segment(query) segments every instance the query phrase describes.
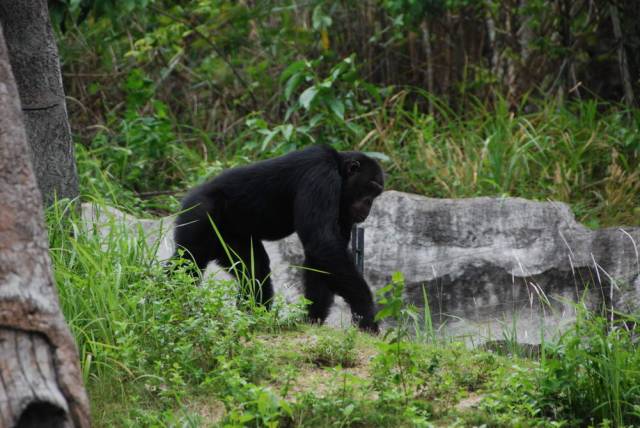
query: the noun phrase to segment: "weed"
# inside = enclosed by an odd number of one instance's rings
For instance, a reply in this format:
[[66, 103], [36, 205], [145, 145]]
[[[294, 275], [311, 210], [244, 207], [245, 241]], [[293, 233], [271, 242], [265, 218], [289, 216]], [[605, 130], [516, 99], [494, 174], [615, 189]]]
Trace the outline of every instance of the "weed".
[[307, 352], [311, 361], [318, 366], [326, 366], [330, 367], [339, 366], [347, 368], [356, 366], [357, 360], [357, 356], [355, 350], [355, 346], [356, 332], [354, 328], [350, 328], [346, 333], [341, 333], [317, 337], [315, 341], [309, 348]]
[[[295, 308], [282, 320], [275, 314], [251, 314], [236, 307], [237, 285], [230, 281], [197, 285], [194, 278], [182, 267], [176, 267], [173, 275], [166, 277], [163, 266], [155, 261], [156, 245], [149, 245], [141, 228], [134, 233], [124, 218], [112, 215], [105, 207], [101, 212], [99, 226], [88, 225], [66, 201], [52, 207], [48, 214], [51, 252], [63, 310], [78, 344], [85, 379], [90, 391], [111, 389], [118, 384], [126, 396], [139, 395], [145, 401], [152, 397], [164, 410], [159, 415], [170, 416], [163, 412], [188, 397], [188, 391], [220, 384], [220, 378], [233, 372], [249, 385], [269, 376], [270, 349], [252, 339], [255, 330], [279, 331], [285, 326], [294, 326], [300, 310]], [[279, 302], [277, 314], [288, 312], [287, 306]], [[95, 409], [109, 421], [117, 415], [105, 416], [106, 409]], [[127, 399], [129, 405], [136, 403]]]
[[546, 343], [542, 349], [539, 363], [529, 363], [524, 366], [515, 366], [512, 372], [497, 377], [498, 388], [485, 402], [485, 410], [495, 414], [514, 414], [526, 417], [544, 418], [548, 420], [563, 420], [573, 425], [607, 425], [622, 426], [635, 425], [640, 422], [637, 404], [640, 399], [640, 391], [637, 387], [640, 376], [640, 361], [637, 342], [633, 339], [633, 334], [622, 321], [612, 323], [603, 316], [589, 312], [583, 307], [577, 306], [577, 320], [573, 328], [564, 333], [556, 344]]

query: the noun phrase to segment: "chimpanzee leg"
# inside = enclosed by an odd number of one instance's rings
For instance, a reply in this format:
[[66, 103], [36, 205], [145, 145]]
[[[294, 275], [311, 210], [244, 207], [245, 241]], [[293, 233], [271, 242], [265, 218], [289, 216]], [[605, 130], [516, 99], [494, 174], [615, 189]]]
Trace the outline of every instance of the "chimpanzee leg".
[[328, 287], [325, 273], [315, 272], [308, 270], [304, 270], [304, 284], [305, 298], [311, 301], [308, 311], [308, 316], [310, 321], [316, 323], [323, 323], [326, 319], [329, 313], [330, 308], [334, 300], [334, 293]]
[[[184, 250], [183, 259], [192, 260], [200, 272], [204, 273], [208, 263], [222, 253], [222, 248], [215, 234], [210, 225], [208, 227], [203, 219], [186, 223], [179, 223], [180, 217], [176, 223], [174, 235], [176, 249], [173, 258], [178, 258], [178, 253], [180, 249]], [[192, 272], [194, 275], [198, 273], [195, 269]]]
[[230, 249], [232, 260], [225, 254], [217, 259], [222, 265], [228, 268], [232, 268], [230, 274], [236, 274], [244, 289], [240, 292], [245, 298], [252, 295], [257, 303], [270, 308], [274, 293], [271, 279], [270, 262], [269, 258], [264, 246], [260, 240], [252, 240], [251, 237], [235, 237], [231, 238], [227, 237], [225, 240], [226, 244]]
[[357, 322], [361, 329], [378, 332], [378, 324], [374, 321], [375, 315], [375, 307], [372, 294], [365, 281], [363, 280], [359, 281], [337, 281], [331, 285], [334, 291], [346, 301], [350, 306], [354, 322]]

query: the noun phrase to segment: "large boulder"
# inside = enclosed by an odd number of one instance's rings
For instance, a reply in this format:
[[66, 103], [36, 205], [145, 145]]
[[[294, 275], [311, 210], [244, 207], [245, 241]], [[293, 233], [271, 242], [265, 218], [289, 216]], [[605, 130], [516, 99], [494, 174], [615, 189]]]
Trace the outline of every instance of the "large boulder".
[[[507, 339], [530, 343], [553, 337], [575, 319], [576, 302], [595, 308], [604, 305], [625, 311], [636, 310], [640, 301], [640, 228], [612, 228], [592, 231], [577, 223], [567, 204], [553, 202], [536, 202], [518, 198], [435, 199], [388, 190], [375, 203], [369, 219], [361, 225], [365, 230], [364, 276], [374, 291], [388, 283], [393, 272], [401, 271], [406, 279], [406, 300], [423, 309], [426, 294], [434, 327], [447, 336], [461, 336], [473, 343], [496, 339]], [[304, 260], [302, 248], [295, 234], [283, 240], [264, 244], [270, 256], [275, 290], [290, 300], [297, 299], [301, 292], [301, 266]], [[130, 224], [139, 223], [150, 241], [161, 239], [158, 252], [159, 259], [169, 258], [173, 250], [171, 217], [156, 221], [136, 219], [111, 210], [111, 214]], [[347, 325], [351, 318], [347, 307], [341, 299], [337, 299], [328, 321], [331, 325]], [[223, 276], [227, 275], [212, 263], [207, 272]], [[98, 218], [93, 208], [84, 206], [86, 218]]]

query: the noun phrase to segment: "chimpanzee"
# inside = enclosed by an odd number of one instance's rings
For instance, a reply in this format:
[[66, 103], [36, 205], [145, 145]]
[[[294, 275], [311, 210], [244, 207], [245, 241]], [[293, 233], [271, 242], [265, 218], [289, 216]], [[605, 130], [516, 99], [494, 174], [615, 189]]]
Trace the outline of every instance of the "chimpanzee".
[[[260, 289], [255, 295], [258, 302], [268, 306], [273, 296], [270, 274], [269, 259], [261, 240], [279, 240], [297, 231], [305, 251], [304, 274], [305, 297], [312, 302], [307, 311], [312, 322], [323, 322], [326, 318], [335, 294], [342, 296], [351, 307], [352, 314], [361, 329], [378, 332], [372, 294], [366, 282], [356, 269], [348, 245], [352, 224], [362, 222], [368, 217], [374, 199], [382, 193], [384, 184], [382, 170], [376, 161], [362, 153], [353, 151], [339, 152], [326, 145], [309, 147], [283, 156], [228, 170], [189, 192], [182, 202], [183, 210], [176, 220], [175, 236], [176, 248], [184, 248], [185, 257], [190, 258], [202, 272], [212, 259], [229, 268], [238, 261], [229, 259], [229, 253], [237, 255], [249, 267], [253, 262], [253, 275], [260, 283]], [[214, 223], [227, 247], [227, 252], [212, 228]]]

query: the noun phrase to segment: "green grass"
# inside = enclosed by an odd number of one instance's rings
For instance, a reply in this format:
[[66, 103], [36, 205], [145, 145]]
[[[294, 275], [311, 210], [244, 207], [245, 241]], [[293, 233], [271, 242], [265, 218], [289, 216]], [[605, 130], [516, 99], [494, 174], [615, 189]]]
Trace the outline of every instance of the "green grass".
[[[479, 106], [462, 117], [444, 109], [437, 118], [408, 109], [401, 96], [397, 95], [383, 107], [375, 108], [366, 116], [352, 119], [366, 133], [349, 135], [340, 147], [382, 153], [389, 160], [382, 162], [388, 178], [387, 188], [423, 194], [432, 197], [515, 196], [538, 200], [564, 201], [570, 205], [579, 220], [591, 227], [640, 224], [640, 112], [627, 112], [614, 106], [587, 102], [566, 105], [542, 104], [538, 111], [526, 114], [511, 114], [503, 101], [492, 111]], [[232, 136], [223, 150], [196, 130], [189, 131], [204, 149], [175, 141], [170, 127], [148, 127], [141, 131], [134, 126], [121, 126], [121, 132], [136, 135], [107, 139], [101, 133], [88, 147], [78, 146], [78, 161], [83, 191], [92, 194], [99, 193], [112, 203], [140, 213], [144, 211], [176, 212], [180, 195], [190, 187], [228, 167], [248, 162], [253, 159], [282, 154], [281, 134], [272, 139], [276, 152], [251, 149], [252, 127], [244, 124], [244, 131]], [[323, 133], [339, 133], [342, 125], [328, 124]], [[159, 146], [151, 155], [149, 147]]]
[[636, 111], [629, 112], [594, 102], [587, 102], [565, 105], [542, 103], [537, 112], [526, 114], [510, 113], [503, 101], [494, 109], [488, 110], [480, 106], [463, 117], [447, 111], [437, 118], [405, 110], [399, 101], [397, 108], [379, 116], [375, 123], [380, 142], [372, 141], [393, 159], [389, 167], [390, 187], [436, 197], [455, 198], [477, 196], [516, 196], [539, 200], [557, 200], [569, 203], [579, 219], [592, 226], [602, 225], [637, 224], [640, 220], [640, 132], [640, 114]]
[[[58, 35], [71, 122], [77, 138], [76, 155], [83, 201], [91, 200], [104, 210], [111, 205], [138, 216], [177, 213], [182, 192], [229, 167], [279, 155], [315, 142], [328, 143], [339, 149], [368, 151], [383, 159], [388, 188], [436, 197], [512, 196], [567, 202], [580, 220], [590, 227], [640, 224], [640, 110], [591, 100], [563, 104], [524, 97], [520, 106], [509, 105], [498, 93], [490, 106], [468, 97], [456, 109], [417, 88], [374, 87], [360, 75], [359, 58], [317, 54], [315, 32], [291, 27], [289, 8], [278, 11], [283, 27], [273, 32], [264, 27], [257, 33], [242, 4], [225, 3], [218, 6], [171, 8], [166, 11], [194, 19], [211, 40], [195, 36], [185, 23], [162, 14], [114, 11], [114, 21], [93, 18]], [[276, 301], [269, 313], [254, 304], [236, 306], [238, 286], [235, 282], [198, 282], [179, 267], [170, 276], [154, 259], [155, 249], [138, 229], [109, 216], [100, 232], [84, 224], [73, 207], [62, 201], [47, 212], [51, 253], [63, 311], [76, 339], [96, 426], [256, 426], [353, 426], [357, 427], [472, 426], [619, 426], [640, 424], [640, 363], [637, 339], [630, 328], [638, 318], [615, 322], [580, 309], [578, 324], [556, 341], [526, 353], [513, 338], [506, 337], [506, 350], [469, 349], [450, 337], [443, 341], [431, 323], [427, 307], [421, 317], [403, 302], [400, 275], [383, 292], [385, 309], [381, 316], [393, 320], [396, 326], [381, 337], [303, 324], [303, 308]], [[256, 286], [250, 268], [238, 274], [241, 284]], [[253, 94], [238, 82], [234, 71], [247, 78]], [[434, 105], [434, 115], [423, 112], [426, 99]], [[211, 42], [221, 49], [214, 56]]]
[[[381, 394], [369, 371], [376, 370], [373, 362], [380, 340], [353, 330], [336, 333], [333, 329], [302, 324], [300, 307], [286, 307], [277, 301], [272, 312], [257, 309], [241, 310], [236, 304], [237, 285], [232, 282], [206, 283], [199, 287], [190, 275], [178, 268], [169, 277], [153, 258], [155, 248], [146, 244], [145, 237], [118, 218], [106, 216], [101, 233], [85, 225], [64, 201], [49, 211], [48, 222], [54, 268], [63, 310], [78, 344], [85, 382], [90, 394], [96, 426], [205, 426], [223, 421], [228, 424], [267, 426], [277, 421], [298, 426], [310, 426], [311, 421], [341, 421], [348, 425], [359, 421], [409, 421], [390, 404], [369, 414], [379, 406], [374, 397]], [[347, 403], [348, 408], [336, 413], [335, 403]], [[313, 409], [314, 417], [308, 420], [306, 414]], [[213, 416], [206, 409], [219, 409]]]
[[384, 291], [385, 316], [393, 318], [397, 325], [378, 338], [352, 329], [344, 331], [304, 324], [302, 308], [277, 301], [272, 312], [237, 304], [237, 286], [234, 282], [212, 281], [199, 285], [180, 267], [169, 276], [153, 258], [155, 247], [147, 244], [141, 230], [137, 231], [120, 218], [104, 216], [105, 227], [99, 232], [85, 225], [66, 202], [60, 202], [47, 213], [55, 274], [63, 309], [79, 347], [84, 380], [89, 391], [95, 426], [350, 426], [363, 427], [410, 426], [468, 426], [482, 424], [489, 426], [623, 426], [640, 424], [640, 351], [630, 326], [639, 320], [627, 316], [616, 322], [580, 308], [578, 323], [555, 343], [545, 343], [536, 360], [467, 347], [453, 338], [441, 339], [432, 331], [414, 337], [414, 331], [430, 327], [415, 317], [416, 310], [401, 303], [402, 277], [398, 275]]
[[506, 423], [510, 421], [534, 421], [532, 425], [539, 426], [543, 420], [552, 421], [559, 426], [637, 426], [640, 421], [639, 407], [640, 391], [637, 386], [640, 373], [640, 364], [638, 360], [638, 344], [634, 342], [634, 333], [618, 322], [612, 324], [604, 318], [582, 309], [579, 313], [578, 320], [574, 328], [569, 330], [555, 343], [546, 344], [542, 349], [542, 353], [539, 361], [527, 367], [514, 365], [508, 374], [502, 367], [493, 381], [495, 390], [481, 403], [480, 410], [491, 415], [497, 420]]
[[[98, 426], [283, 426], [520, 426], [631, 425], [640, 423], [639, 359], [633, 332], [584, 311], [578, 324], [556, 343], [547, 343], [535, 352], [521, 352], [518, 343], [508, 343], [512, 354], [506, 357], [484, 349], [467, 349], [451, 338], [443, 342], [429, 321], [428, 310], [421, 316], [402, 303], [401, 276], [386, 289], [385, 316], [394, 319], [397, 327], [378, 339], [355, 331], [343, 332], [302, 324], [303, 309], [278, 302], [270, 313], [252, 304], [236, 307], [237, 284], [219, 281], [200, 286], [180, 268], [169, 278], [153, 258], [155, 250], [136, 229], [113, 217], [102, 234], [83, 224], [71, 208], [60, 202], [48, 214], [52, 256], [63, 308], [79, 346], [83, 371]], [[436, 118], [408, 108], [397, 93], [385, 105], [352, 120], [368, 131], [365, 138], [352, 135], [342, 145], [385, 154], [389, 187], [437, 197], [509, 196], [568, 201], [579, 219], [591, 227], [639, 223], [640, 198], [638, 112], [590, 102], [562, 106], [547, 104], [530, 114], [512, 114], [502, 105], [491, 111], [479, 106], [462, 117], [442, 107]], [[248, 144], [250, 125], [244, 131], [236, 134], [223, 149], [203, 137], [204, 151], [189, 144], [175, 145], [171, 126], [147, 126], [143, 131], [123, 123], [118, 133], [135, 133], [76, 147], [83, 199], [96, 199], [99, 206], [113, 205], [142, 217], [157, 212], [177, 212], [180, 191], [223, 169], [280, 152], [261, 151]], [[239, 281], [247, 286], [255, 284], [250, 268], [239, 273]], [[344, 133], [343, 125], [330, 122], [324, 131]], [[149, 142], [173, 147], [158, 148], [159, 157], [150, 155]], [[143, 194], [155, 188], [177, 192], [153, 196]], [[154, 172], [168, 164], [168, 176]], [[137, 159], [139, 167], [129, 168], [130, 159]], [[150, 157], [152, 169], [143, 162]], [[137, 121], [135, 115], [122, 120]]]
[[318, 338], [310, 337], [311, 344], [307, 347], [306, 352], [309, 356], [310, 361], [319, 366], [333, 367], [338, 366], [349, 368], [355, 366], [357, 362], [357, 357], [355, 347], [356, 330], [352, 326], [346, 333], [338, 332], [334, 335], [328, 336], [322, 336]]

